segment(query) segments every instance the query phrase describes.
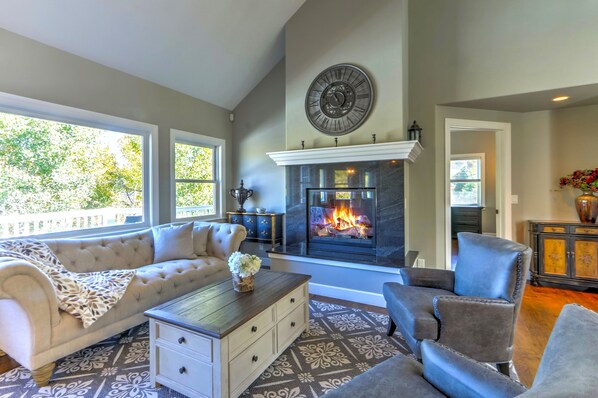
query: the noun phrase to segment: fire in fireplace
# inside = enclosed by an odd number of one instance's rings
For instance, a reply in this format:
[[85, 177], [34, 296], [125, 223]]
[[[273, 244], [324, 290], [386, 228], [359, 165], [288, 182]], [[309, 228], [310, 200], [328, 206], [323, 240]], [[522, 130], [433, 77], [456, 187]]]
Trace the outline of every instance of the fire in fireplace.
[[310, 249], [318, 249], [369, 254], [374, 254], [375, 250], [376, 192], [374, 188], [307, 188], [308, 242]]

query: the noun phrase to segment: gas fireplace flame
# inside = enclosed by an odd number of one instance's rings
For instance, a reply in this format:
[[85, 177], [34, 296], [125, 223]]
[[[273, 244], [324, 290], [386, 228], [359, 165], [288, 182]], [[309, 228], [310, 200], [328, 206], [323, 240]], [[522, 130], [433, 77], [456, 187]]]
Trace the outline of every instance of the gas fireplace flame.
[[360, 224], [357, 220], [357, 216], [353, 213], [351, 209], [343, 208], [335, 208], [331, 219], [327, 219], [327, 223], [332, 224], [338, 230], [343, 230], [354, 227], [358, 226]]
[[335, 207], [334, 210], [326, 216], [323, 223], [317, 225], [316, 230], [318, 236], [334, 236], [343, 235], [348, 237], [352, 237], [360, 239], [368, 239], [369, 235], [371, 235], [372, 225], [367, 216], [355, 213], [350, 207]]

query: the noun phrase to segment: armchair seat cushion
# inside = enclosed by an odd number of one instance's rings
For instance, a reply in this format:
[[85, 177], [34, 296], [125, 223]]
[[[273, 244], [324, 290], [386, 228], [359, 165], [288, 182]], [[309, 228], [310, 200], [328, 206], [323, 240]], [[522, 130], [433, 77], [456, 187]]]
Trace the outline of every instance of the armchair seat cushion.
[[390, 316], [395, 320], [399, 319], [403, 330], [411, 336], [418, 340], [428, 339], [437, 340], [439, 336], [439, 324], [437, 319], [434, 314], [433, 299], [437, 296], [453, 295], [455, 294], [447, 290], [414, 286], [407, 286], [393, 282], [388, 282], [383, 284], [383, 293]]
[[420, 363], [410, 358], [401, 355], [397, 355], [377, 365], [371, 369], [338, 388], [329, 392], [324, 396], [327, 398], [344, 398], [348, 397], [355, 398], [389, 397], [417, 397], [428, 398], [445, 397], [445, 395], [428, 383], [423, 377], [423, 368]]

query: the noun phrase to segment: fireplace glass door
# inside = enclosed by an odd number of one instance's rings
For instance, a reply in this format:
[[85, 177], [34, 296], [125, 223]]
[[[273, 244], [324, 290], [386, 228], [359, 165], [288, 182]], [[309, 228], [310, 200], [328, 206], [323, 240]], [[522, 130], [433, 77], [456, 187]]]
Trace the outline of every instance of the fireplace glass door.
[[375, 254], [376, 221], [376, 188], [307, 188], [308, 245], [310, 249], [350, 253]]

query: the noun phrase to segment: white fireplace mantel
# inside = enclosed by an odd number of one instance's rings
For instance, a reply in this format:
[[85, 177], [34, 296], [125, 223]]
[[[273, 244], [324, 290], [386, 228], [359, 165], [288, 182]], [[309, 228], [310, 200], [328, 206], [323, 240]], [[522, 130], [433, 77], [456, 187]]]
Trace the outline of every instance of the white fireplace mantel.
[[279, 166], [337, 163], [346, 162], [376, 161], [385, 160], [406, 160], [413, 163], [423, 149], [418, 141], [399, 141], [382, 143], [309, 149], [272, 152], [267, 153], [276, 163]]

